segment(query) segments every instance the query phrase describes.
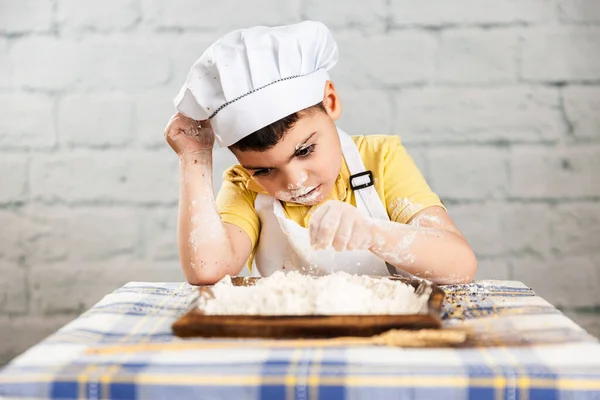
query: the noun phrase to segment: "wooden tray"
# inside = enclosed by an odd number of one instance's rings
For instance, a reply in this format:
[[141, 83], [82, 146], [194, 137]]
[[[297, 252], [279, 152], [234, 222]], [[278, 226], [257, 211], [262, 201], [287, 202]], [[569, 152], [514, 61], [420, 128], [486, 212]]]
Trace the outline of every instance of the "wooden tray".
[[[372, 336], [393, 329], [441, 329], [441, 307], [445, 295], [442, 289], [432, 282], [402, 277], [385, 277], [389, 279], [402, 281], [411, 285], [419, 292], [429, 287], [432, 289], [428, 302], [428, 312], [424, 314], [406, 315], [337, 315], [295, 316], [219, 315], [204, 315], [202, 310], [198, 308], [198, 302], [203, 291], [210, 290], [210, 286], [201, 287], [198, 295], [191, 303], [186, 313], [172, 324], [172, 329], [175, 335], [181, 337], [222, 337], [237, 338], [244, 337], [267, 338], [321, 338], [345, 336]], [[233, 285], [253, 285], [259, 278], [249, 278], [237, 277], [232, 279]]]

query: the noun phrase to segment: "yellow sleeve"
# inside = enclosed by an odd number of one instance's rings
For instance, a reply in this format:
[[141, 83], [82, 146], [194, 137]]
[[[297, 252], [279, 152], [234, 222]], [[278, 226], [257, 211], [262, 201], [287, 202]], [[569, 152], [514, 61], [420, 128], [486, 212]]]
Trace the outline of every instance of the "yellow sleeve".
[[254, 202], [257, 194], [247, 188], [247, 178], [244, 171], [237, 167], [232, 167], [224, 173], [223, 182], [216, 199], [217, 206], [221, 217], [224, 222], [236, 225], [246, 232], [250, 238], [252, 243], [252, 254], [249, 260], [253, 259], [256, 244], [258, 240], [260, 229], [260, 223], [258, 215], [254, 207]]
[[388, 214], [391, 220], [400, 223], [406, 223], [416, 214], [427, 207], [438, 206], [445, 208], [439, 197], [431, 189], [406, 149], [401, 143], [400, 137], [391, 137], [387, 140], [388, 144], [383, 151], [384, 155], [384, 186], [385, 198]]

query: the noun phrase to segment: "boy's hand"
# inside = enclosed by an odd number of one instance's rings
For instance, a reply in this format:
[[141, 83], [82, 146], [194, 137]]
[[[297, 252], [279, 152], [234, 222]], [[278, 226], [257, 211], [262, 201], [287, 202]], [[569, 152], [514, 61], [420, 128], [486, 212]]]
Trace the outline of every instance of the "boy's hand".
[[209, 120], [201, 121], [197, 121], [189, 118], [178, 112], [172, 116], [164, 132], [164, 135], [167, 142], [180, 157], [199, 151], [212, 150], [215, 139], [213, 131]]
[[317, 209], [311, 219], [309, 226], [309, 232], [312, 246], [316, 249], [323, 249], [333, 244], [335, 251], [356, 250], [367, 250], [373, 245], [373, 220], [365, 216], [355, 207], [349, 204], [338, 201], [329, 201]]

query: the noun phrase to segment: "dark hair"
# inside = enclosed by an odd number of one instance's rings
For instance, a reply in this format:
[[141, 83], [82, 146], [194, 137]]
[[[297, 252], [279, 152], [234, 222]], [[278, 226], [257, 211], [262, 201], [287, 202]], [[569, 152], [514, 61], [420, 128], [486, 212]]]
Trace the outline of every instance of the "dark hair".
[[303, 114], [307, 114], [311, 115], [317, 112], [326, 112], [322, 102], [289, 115], [271, 124], [256, 131], [230, 146], [229, 147], [230, 150], [246, 151], [264, 151], [274, 147], [295, 124]]

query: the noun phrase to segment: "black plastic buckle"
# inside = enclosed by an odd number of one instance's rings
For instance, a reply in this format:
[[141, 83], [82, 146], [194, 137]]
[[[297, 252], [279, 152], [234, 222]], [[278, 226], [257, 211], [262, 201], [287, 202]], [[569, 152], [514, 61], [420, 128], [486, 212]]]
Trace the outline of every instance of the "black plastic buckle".
[[[350, 176], [349, 180], [350, 182], [350, 186], [352, 190], [358, 190], [366, 188], [374, 185], [373, 175], [371, 171], [367, 170], [368, 171], [361, 172]], [[354, 185], [353, 180], [356, 178], [362, 177], [363, 176], [368, 176], [370, 180], [366, 183], [357, 185]]]

